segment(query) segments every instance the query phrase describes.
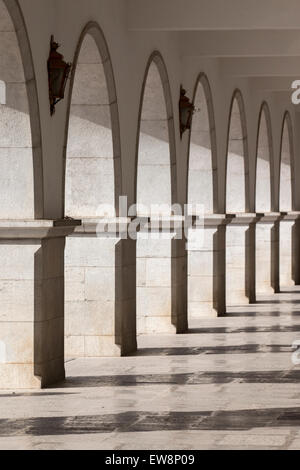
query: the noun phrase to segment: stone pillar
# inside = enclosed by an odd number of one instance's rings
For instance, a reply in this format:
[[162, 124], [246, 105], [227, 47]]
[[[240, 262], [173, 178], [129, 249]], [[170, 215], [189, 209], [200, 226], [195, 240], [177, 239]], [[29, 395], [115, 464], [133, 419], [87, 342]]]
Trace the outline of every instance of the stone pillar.
[[188, 298], [189, 318], [191, 321], [196, 320], [202, 317], [215, 317], [224, 315], [226, 310], [225, 293], [225, 215], [219, 215], [215, 214], [210, 216], [205, 216], [204, 221], [204, 226], [198, 230], [203, 230], [203, 241], [199, 246], [188, 243]]
[[72, 236], [67, 239], [66, 251], [66, 357], [86, 357], [121, 356], [135, 351], [137, 347], [136, 336], [136, 241], [129, 238], [127, 234], [128, 224], [128, 219], [85, 219]]
[[282, 212], [281, 214], [279, 243], [280, 249], [279, 267], [280, 273], [280, 287], [286, 287], [293, 286], [297, 283], [299, 259], [297, 259], [299, 248], [297, 249], [299, 242], [299, 237], [298, 228], [300, 216], [300, 212]]
[[[299, 263], [300, 257], [300, 218], [297, 218], [293, 227], [292, 234], [292, 259], [293, 257], [292, 266], [292, 275], [295, 282], [295, 285], [300, 285], [300, 261]], [[300, 214], [299, 211], [298, 214]]]
[[0, 389], [37, 389], [51, 385], [65, 378], [64, 359], [64, 259], [65, 237], [73, 231], [75, 225], [81, 223], [76, 221], [63, 221], [38, 220], [34, 221], [0, 221], [0, 251], [1, 255], [0, 290]]
[[186, 241], [183, 232], [183, 222], [181, 217], [177, 222], [173, 219], [166, 218], [162, 219], [147, 219], [149, 223], [144, 223], [138, 236], [137, 261], [137, 321], [139, 334], [158, 334], [181, 333], [187, 331], [187, 266]]
[[240, 213], [236, 214], [227, 214], [226, 241], [226, 302], [228, 306], [243, 305], [253, 301], [255, 297], [255, 278], [254, 255], [254, 225], [256, 221], [256, 214], [248, 213]]
[[275, 292], [279, 292], [279, 227], [280, 213], [266, 213], [264, 214], [258, 214], [258, 220], [256, 226], [256, 294], [271, 294]]

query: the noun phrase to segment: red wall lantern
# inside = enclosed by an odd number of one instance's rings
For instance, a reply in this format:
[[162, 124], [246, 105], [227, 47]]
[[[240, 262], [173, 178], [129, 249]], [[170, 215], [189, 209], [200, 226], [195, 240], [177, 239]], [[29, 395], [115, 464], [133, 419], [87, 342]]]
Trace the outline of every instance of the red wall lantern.
[[54, 41], [54, 37], [51, 35], [50, 52], [48, 62], [48, 69], [49, 89], [50, 109], [51, 117], [55, 112], [55, 108], [56, 104], [64, 98], [65, 90], [68, 78], [69, 77], [72, 65], [71, 63], [66, 63], [62, 54], [56, 51], [61, 46]]
[[181, 85], [180, 94], [179, 110], [180, 122], [180, 134], [182, 139], [182, 137], [184, 132], [191, 129], [192, 122], [194, 111], [195, 113], [195, 107], [188, 97], [186, 95], [186, 91]]

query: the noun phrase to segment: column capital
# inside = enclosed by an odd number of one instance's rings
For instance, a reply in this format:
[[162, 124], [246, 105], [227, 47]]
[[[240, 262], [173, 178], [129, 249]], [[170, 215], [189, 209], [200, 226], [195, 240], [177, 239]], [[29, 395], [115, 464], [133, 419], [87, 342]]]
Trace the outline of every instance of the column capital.
[[248, 213], [244, 212], [246, 213], [232, 213], [226, 214], [226, 224], [229, 225], [247, 225], [252, 224], [257, 222], [258, 218], [256, 213]]
[[211, 214], [209, 215], [205, 215], [204, 218], [204, 227], [210, 228], [211, 227], [216, 227], [216, 228], [223, 225], [226, 225], [226, 215], [224, 214]]
[[35, 239], [42, 240], [40, 239], [65, 237], [71, 234], [75, 229], [77, 227], [81, 225], [81, 220], [65, 219], [59, 220], [0, 220], [0, 239]]
[[284, 221], [295, 221], [300, 219], [300, 212], [298, 211], [291, 211], [287, 212], [281, 212], [281, 220]]
[[274, 223], [280, 221], [282, 218], [282, 216], [280, 212], [268, 212], [264, 213], [257, 213], [257, 217], [258, 217], [257, 223]]
[[[99, 235], [121, 237], [123, 233], [127, 232], [130, 222], [136, 218], [120, 217], [100, 217], [96, 218], [94, 217], [92, 218], [86, 218], [82, 219], [81, 224], [75, 228], [74, 233], [82, 236], [87, 235]], [[146, 217], [145, 220], [149, 220]]]

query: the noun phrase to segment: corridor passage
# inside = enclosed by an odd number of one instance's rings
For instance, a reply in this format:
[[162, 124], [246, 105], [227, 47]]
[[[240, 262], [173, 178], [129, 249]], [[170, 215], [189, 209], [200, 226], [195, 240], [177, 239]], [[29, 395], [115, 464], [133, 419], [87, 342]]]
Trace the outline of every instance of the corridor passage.
[[280, 294], [260, 297], [257, 304], [231, 309], [226, 318], [204, 319], [193, 325], [189, 334], [179, 335], [140, 337], [139, 351], [132, 357], [70, 360], [67, 365], [67, 381], [53, 388], [35, 392], [1, 392], [0, 449], [126, 449], [260, 449], [300, 449], [300, 365], [292, 364], [293, 343], [300, 339], [300, 288], [296, 287]]

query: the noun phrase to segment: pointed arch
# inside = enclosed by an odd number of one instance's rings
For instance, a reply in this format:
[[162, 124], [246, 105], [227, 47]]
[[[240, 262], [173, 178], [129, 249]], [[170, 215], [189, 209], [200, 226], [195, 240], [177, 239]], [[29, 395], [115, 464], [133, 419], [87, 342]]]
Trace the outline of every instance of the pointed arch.
[[267, 103], [263, 102], [260, 109], [259, 115], [257, 135], [256, 168], [255, 190], [256, 198], [256, 212], [271, 212], [274, 208], [274, 169], [273, 146], [271, 118], [269, 107]]
[[280, 180], [279, 199], [280, 211], [286, 212], [294, 210], [295, 177], [294, 168], [294, 143], [292, 123], [290, 114], [287, 110], [284, 115], [282, 126], [281, 137], [280, 160]]
[[239, 89], [235, 90], [231, 101], [228, 125], [227, 152], [226, 173], [226, 211], [230, 213], [249, 211], [249, 158], [248, 151], [247, 128], [245, 108], [244, 101], [241, 93]]
[[44, 215], [44, 197], [43, 164], [39, 108], [35, 73], [29, 39], [22, 11], [17, 0], [0, 0], [0, 31], [1, 39], [0, 53], [2, 66], [0, 76], [0, 111], [1, 117], [0, 146], [0, 196], [1, 200], [0, 213], [0, 218], [19, 219], [41, 219]]
[[[174, 117], [171, 92], [167, 69], [164, 60], [159, 52], [155, 51], [151, 55], [147, 63], [141, 94], [138, 126], [136, 160], [135, 187], [137, 206], [149, 207], [151, 203], [155, 205], [169, 207], [177, 201], [176, 149], [175, 138]], [[169, 215], [171, 210], [165, 208]]]
[[[117, 95], [112, 64], [107, 44], [103, 32], [97, 23], [89, 22], [82, 31], [77, 46], [73, 63], [67, 115], [64, 169], [65, 211], [66, 215], [74, 217], [97, 217], [118, 215], [119, 209], [119, 197], [122, 192], [121, 183], [122, 179], [120, 135]], [[88, 80], [89, 86], [85, 86]]]
[[203, 72], [198, 76], [194, 91], [193, 100], [196, 110], [193, 120], [190, 135], [188, 165], [187, 199], [190, 204], [200, 204], [204, 206], [204, 213], [216, 213], [218, 210], [218, 185], [217, 162], [217, 151], [215, 121], [213, 102], [211, 88], [207, 77]]

